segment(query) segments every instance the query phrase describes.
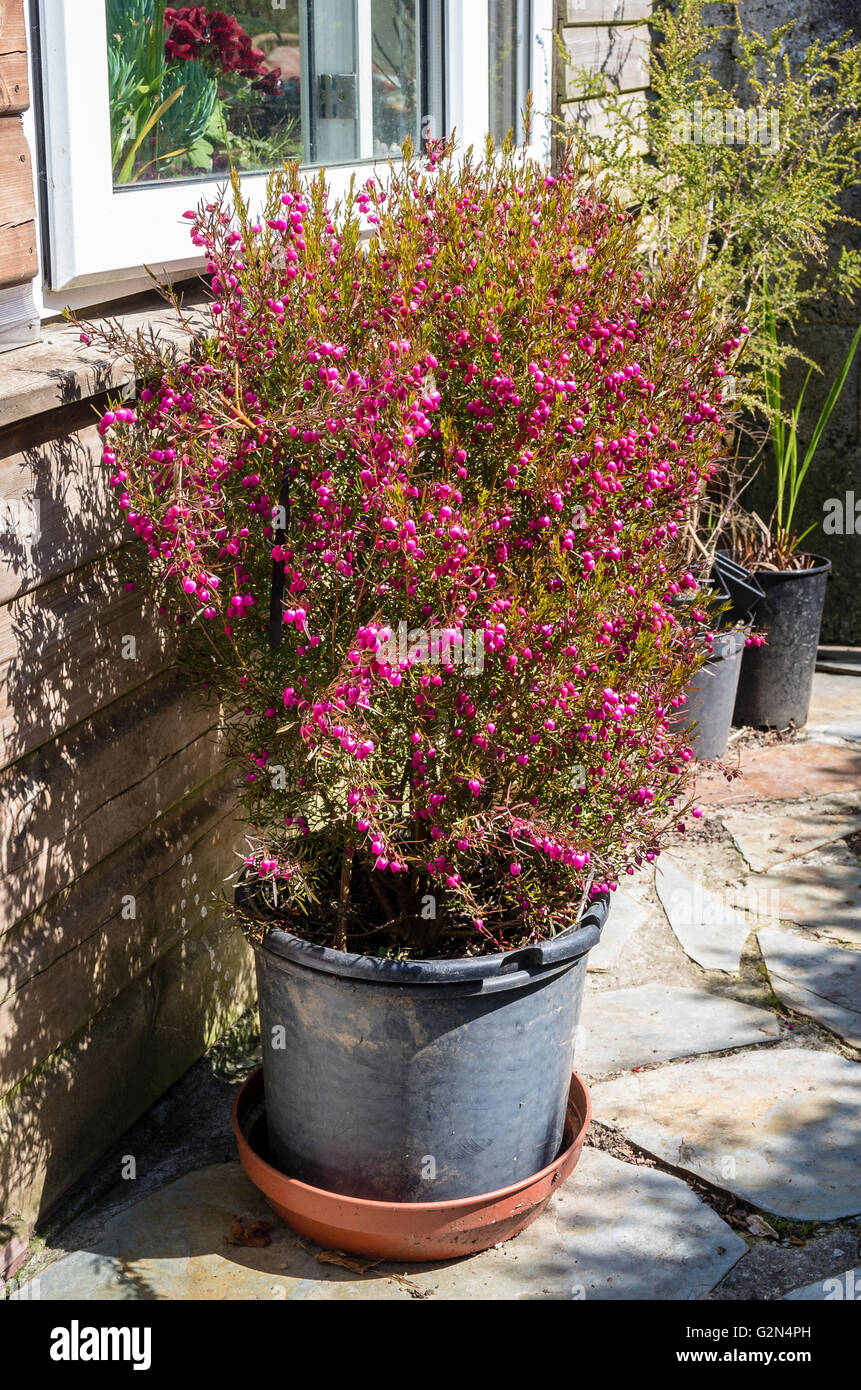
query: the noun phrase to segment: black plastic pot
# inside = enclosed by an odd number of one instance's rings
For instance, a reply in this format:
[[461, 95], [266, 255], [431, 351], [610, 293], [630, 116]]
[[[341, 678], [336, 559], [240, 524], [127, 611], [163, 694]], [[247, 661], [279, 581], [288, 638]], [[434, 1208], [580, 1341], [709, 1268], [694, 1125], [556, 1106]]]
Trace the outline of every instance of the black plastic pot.
[[687, 730], [694, 726], [689, 736], [697, 759], [708, 760], [723, 757], [727, 747], [745, 644], [746, 630], [732, 629], [714, 634], [713, 655], [694, 675], [686, 688], [686, 698], [673, 721], [675, 727]]
[[722, 588], [728, 595], [732, 604], [730, 616], [731, 621], [743, 620], [755, 613], [760, 601], [764, 596], [764, 590], [754, 574], [734, 561], [724, 551], [716, 551], [714, 558], [714, 573]]
[[256, 954], [269, 1140], [272, 1162], [287, 1176], [343, 1195], [389, 1201], [439, 1202], [499, 1189], [532, 1175], [556, 1160], [561, 1145], [588, 951], [598, 942], [609, 905], [605, 897], [590, 906], [578, 926], [542, 944], [493, 956], [402, 962], [342, 953], [308, 943], [279, 929], [269, 930]]
[[815, 567], [805, 570], [772, 572], [756, 570], [756, 577], [765, 592], [756, 611], [757, 626], [766, 636], [766, 645], [746, 648], [743, 658], [733, 719], [733, 724], [784, 729], [792, 724], [799, 729], [807, 721], [827, 581], [832, 562], [814, 555]]

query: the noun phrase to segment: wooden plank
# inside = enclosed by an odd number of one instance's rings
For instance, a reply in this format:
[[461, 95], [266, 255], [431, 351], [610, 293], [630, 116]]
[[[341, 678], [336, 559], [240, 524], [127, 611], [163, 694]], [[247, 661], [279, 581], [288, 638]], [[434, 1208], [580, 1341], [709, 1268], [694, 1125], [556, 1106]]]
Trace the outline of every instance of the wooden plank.
[[27, 109], [29, 102], [27, 55], [27, 33], [24, 4], [24, 0], [0, 0], [0, 113], [19, 113]]
[[570, 25], [587, 25], [641, 22], [651, 16], [651, 0], [563, 0], [563, 23]]
[[0, 1105], [0, 1192], [6, 1193], [6, 1210], [15, 1210], [30, 1223], [47, 1212], [65, 1190], [82, 1174], [195, 1062], [202, 1052], [254, 1002], [254, 956], [233, 924], [218, 922], [185, 938], [146, 975], [139, 977], [73, 1039], [32, 1073]]
[[577, 69], [585, 68], [594, 73], [603, 75], [607, 88], [624, 91], [641, 90], [649, 86], [649, 43], [648, 30], [645, 26], [625, 27], [612, 26], [573, 28], [564, 30], [564, 40], [568, 55], [568, 68], [563, 77], [567, 100], [573, 99], [582, 88]]
[[30, 154], [20, 118], [16, 116], [2, 116], [0, 120], [0, 233], [0, 287], [19, 285], [33, 278], [38, 272], [38, 241], [35, 217], [35, 203]]
[[0, 117], [0, 232], [5, 236], [6, 227], [31, 221], [35, 215], [35, 199], [31, 157], [22, 122], [19, 117]]
[[17, 285], [33, 279], [38, 272], [37, 231], [35, 220], [21, 224], [0, 227], [0, 287]]
[[191, 794], [180, 806], [12, 930], [3, 940], [4, 978], [25, 981], [0, 1004], [0, 1095], [7, 1092], [184, 938], [216, 921], [211, 896], [238, 862], [233, 852], [241, 837], [233, 812], [235, 793], [232, 779], [221, 776]]
[[89, 716], [170, 665], [171, 645], [151, 603], [136, 592], [125, 592], [118, 557], [111, 556], [75, 571], [0, 608], [0, 767], [5, 767]]
[[101, 462], [101, 441], [90, 403], [52, 413], [0, 437], [0, 604], [4, 604], [109, 552], [123, 540], [122, 514], [109, 483], [109, 471]]
[[[22, 918], [83, 875], [218, 772], [224, 761], [212, 728], [216, 712], [189, 691], [177, 673], [171, 672], [124, 696], [55, 740], [0, 773], [0, 937]], [[3, 969], [0, 965], [0, 999], [3, 994]]]
[[[563, 120], [567, 125], [576, 126], [594, 136], [608, 137], [613, 129], [614, 113], [608, 106], [609, 98], [600, 98], [592, 100], [568, 101], [561, 106], [560, 113]], [[631, 120], [639, 122], [638, 131], [642, 133], [637, 137], [635, 148], [644, 155], [648, 148], [645, 138], [645, 124], [646, 92], [636, 91], [623, 96], [619, 102]]]
[[[45, 327], [41, 343], [19, 353], [12, 359], [0, 359], [0, 428], [11, 426], [74, 401], [88, 400], [107, 390], [117, 392], [135, 380], [131, 364], [125, 359], [111, 360], [103, 347], [82, 348], [79, 332], [69, 323], [49, 323]], [[153, 331], [164, 342], [182, 351], [188, 342], [188, 334], [177, 326], [176, 315], [154, 295], [149, 295], [145, 307], [116, 316], [132, 335], [140, 328]], [[183, 301], [192, 318], [201, 324], [206, 320], [196, 309], [203, 301], [203, 290], [196, 279], [186, 290]]]

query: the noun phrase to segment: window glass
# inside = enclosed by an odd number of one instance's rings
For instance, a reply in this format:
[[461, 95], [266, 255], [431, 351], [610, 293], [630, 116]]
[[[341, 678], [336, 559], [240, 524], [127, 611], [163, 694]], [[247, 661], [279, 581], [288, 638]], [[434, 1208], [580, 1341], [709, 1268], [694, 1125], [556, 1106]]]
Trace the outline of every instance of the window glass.
[[421, 102], [418, 77], [418, 54], [419, 36], [416, 23], [416, 6], [399, 0], [372, 0], [373, 29], [372, 66], [374, 155], [379, 156], [397, 153], [408, 135], [415, 141]]
[[529, 0], [489, 0], [489, 130], [496, 141], [501, 143], [512, 129], [516, 139], [521, 142], [524, 137], [522, 113], [529, 84]]
[[306, 164], [350, 163], [397, 154], [407, 134], [417, 143], [441, 129], [440, 0], [237, 0], [214, 10], [204, 5], [170, 6], [163, 0], [106, 0], [113, 179], [116, 188], [174, 180], [222, 178], [232, 165], [245, 172], [268, 170], [295, 158]]

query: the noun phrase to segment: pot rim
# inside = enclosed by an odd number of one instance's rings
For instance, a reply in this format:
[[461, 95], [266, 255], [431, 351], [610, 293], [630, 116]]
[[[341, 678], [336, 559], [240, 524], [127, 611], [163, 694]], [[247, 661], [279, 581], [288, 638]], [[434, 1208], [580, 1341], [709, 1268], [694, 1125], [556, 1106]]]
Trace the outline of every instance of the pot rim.
[[[245, 1109], [265, 1091], [262, 1065], [246, 1079], [235, 1098], [231, 1112], [232, 1124], [243, 1167], [247, 1173], [246, 1157], [252, 1165], [262, 1170], [280, 1187], [299, 1194], [307, 1194], [310, 1200], [344, 1202], [354, 1207], [371, 1211], [386, 1211], [398, 1214], [453, 1211], [505, 1200], [547, 1179], [564, 1164], [571, 1151], [582, 1144], [591, 1122], [592, 1109], [589, 1089], [576, 1071], [572, 1072], [566, 1108], [566, 1120], [570, 1112], [574, 1111], [576, 1128], [571, 1140], [549, 1165], [507, 1187], [462, 1198], [423, 1203], [383, 1201], [350, 1196], [314, 1186], [284, 1174], [260, 1155], [247, 1139], [242, 1125]], [[261, 1188], [268, 1198], [272, 1188]]]
[[566, 966], [582, 958], [598, 943], [610, 907], [610, 894], [601, 894], [590, 902], [576, 924], [546, 941], [485, 956], [399, 961], [340, 951], [310, 942], [274, 925], [267, 930], [258, 949], [312, 970], [353, 979], [371, 980], [388, 985], [444, 985], [468, 982], [478, 984], [488, 981], [498, 982], [500, 987], [514, 987], [550, 969]]
[[793, 579], [798, 578], [811, 577], [832, 570], [832, 561], [826, 557], [809, 552], [800, 552], [799, 557], [813, 560], [817, 562], [814, 566], [804, 569], [784, 569], [772, 570], [755, 568], [751, 572], [759, 579], [773, 577], [789, 578]]

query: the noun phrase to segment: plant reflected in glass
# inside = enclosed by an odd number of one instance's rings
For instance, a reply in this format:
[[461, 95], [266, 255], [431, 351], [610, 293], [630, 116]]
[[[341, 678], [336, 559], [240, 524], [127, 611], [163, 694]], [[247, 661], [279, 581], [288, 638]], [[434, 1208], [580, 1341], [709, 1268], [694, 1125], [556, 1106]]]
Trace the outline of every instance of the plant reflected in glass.
[[234, 167], [243, 172], [276, 169], [288, 161], [328, 164], [397, 157], [407, 136], [420, 147], [427, 115], [436, 116], [441, 97], [423, 93], [422, 72], [439, 48], [439, 26], [427, 18], [439, 10], [412, 0], [370, 0], [370, 33], [359, 31], [352, 8], [337, 0], [290, 0], [275, 9], [270, 0], [241, 0], [227, 12], [202, 5], [171, 7], [162, 0], [106, 0], [113, 178], [115, 186], [221, 176]]

